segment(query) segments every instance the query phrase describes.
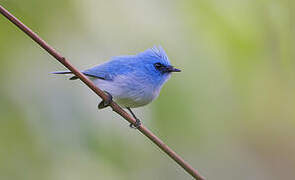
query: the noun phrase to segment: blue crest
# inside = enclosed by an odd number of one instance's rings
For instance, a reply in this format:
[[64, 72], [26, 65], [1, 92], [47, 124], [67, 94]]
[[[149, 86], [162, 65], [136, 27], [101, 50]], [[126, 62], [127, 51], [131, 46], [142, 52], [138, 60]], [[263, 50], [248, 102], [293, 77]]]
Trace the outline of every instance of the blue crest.
[[150, 59], [156, 59], [162, 61], [160, 62], [166, 65], [170, 65], [170, 62], [166, 53], [162, 47], [160, 46], [153, 46], [155, 47], [145, 50], [145, 51], [138, 54], [136, 55], [139, 57]]

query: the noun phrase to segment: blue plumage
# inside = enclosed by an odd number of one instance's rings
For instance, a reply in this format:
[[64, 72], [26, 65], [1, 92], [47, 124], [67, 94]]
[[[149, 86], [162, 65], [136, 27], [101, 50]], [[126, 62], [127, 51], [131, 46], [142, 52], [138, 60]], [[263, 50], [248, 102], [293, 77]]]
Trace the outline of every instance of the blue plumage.
[[[120, 56], [114, 57], [110, 60], [104, 63], [83, 71], [81, 72], [90, 77], [90, 78], [98, 87], [112, 95], [114, 101], [126, 108], [130, 108], [139, 107], [148, 104], [158, 96], [162, 86], [169, 78], [172, 72], [179, 72], [180, 70], [176, 69], [171, 65], [167, 56], [163, 48], [161, 47], [154, 47], [136, 55]], [[68, 71], [61, 72], [53, 72], [56, 74], [66, 74], [71, 73]], [[70, 79], [76, 79], [75, 77]]]

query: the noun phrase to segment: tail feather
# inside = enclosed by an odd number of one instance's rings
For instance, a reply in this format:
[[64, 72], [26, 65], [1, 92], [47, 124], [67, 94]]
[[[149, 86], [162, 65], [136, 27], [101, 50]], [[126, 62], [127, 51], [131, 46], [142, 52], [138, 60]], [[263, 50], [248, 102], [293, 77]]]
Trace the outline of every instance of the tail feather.
[[[72, 74], [72, 72], [70, 71], [59, 71], [55, 72], [51, 72], [51, 74]], [[69, 80], [75, 80], [79, 78], [76, 76], [71, 77]]]
[[76, 76], [71, 77], [69, 80], [75, 80], [79, 78]]
[[58, 71], [54, 72], [51, 72], [51, 74], [72, 74], [72, 72], [70, 71]]

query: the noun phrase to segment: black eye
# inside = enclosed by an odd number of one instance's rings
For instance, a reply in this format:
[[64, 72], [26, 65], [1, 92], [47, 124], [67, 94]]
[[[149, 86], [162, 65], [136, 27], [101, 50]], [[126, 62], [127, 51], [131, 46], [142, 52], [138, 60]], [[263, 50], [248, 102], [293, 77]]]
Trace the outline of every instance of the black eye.
[[154, 65], [157, 70], [158, 68], [158, 70], [162, 67], [164, 66], [160, 63], [155, 63]]

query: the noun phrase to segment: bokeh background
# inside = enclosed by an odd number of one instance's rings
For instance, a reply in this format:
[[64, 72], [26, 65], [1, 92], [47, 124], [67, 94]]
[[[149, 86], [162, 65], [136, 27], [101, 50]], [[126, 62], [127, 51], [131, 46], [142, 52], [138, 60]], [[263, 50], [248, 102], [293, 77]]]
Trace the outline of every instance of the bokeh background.
[[[106, 61], [112, 56], [137, 53], [156, 45], [162, 45], [173, 64], [184, 71], [174, 75], [164, 87], [158, 99], [150, 105], [134, 110], [144, 123], [202, 174], [209, 179], [227, 180], [231, 179], [248, 180], [261, 180], [294, 179], [295, 175], [295, 60], [295, 2], [291, 0], [246, 0], [242, 1], [230, 0], [187, 0], [181, 1], [159, 0], [108, 0], [50, 0], [2, 0], [1, 4], [30, 27], [81, 70]], [[49, 72], [66, 69], [1, 15], [0, 23], [0, 180], [65, 180], [98, 179], [110, 180], [117, 179], [158, 179], [193, 179], [148, 140], [136, 131], [128, 128], [128, 123], [109, 109], [98, 111], [97, 106], [100, 99], [79, 81], [68, 81], [67, 77], [53, 75]]]

